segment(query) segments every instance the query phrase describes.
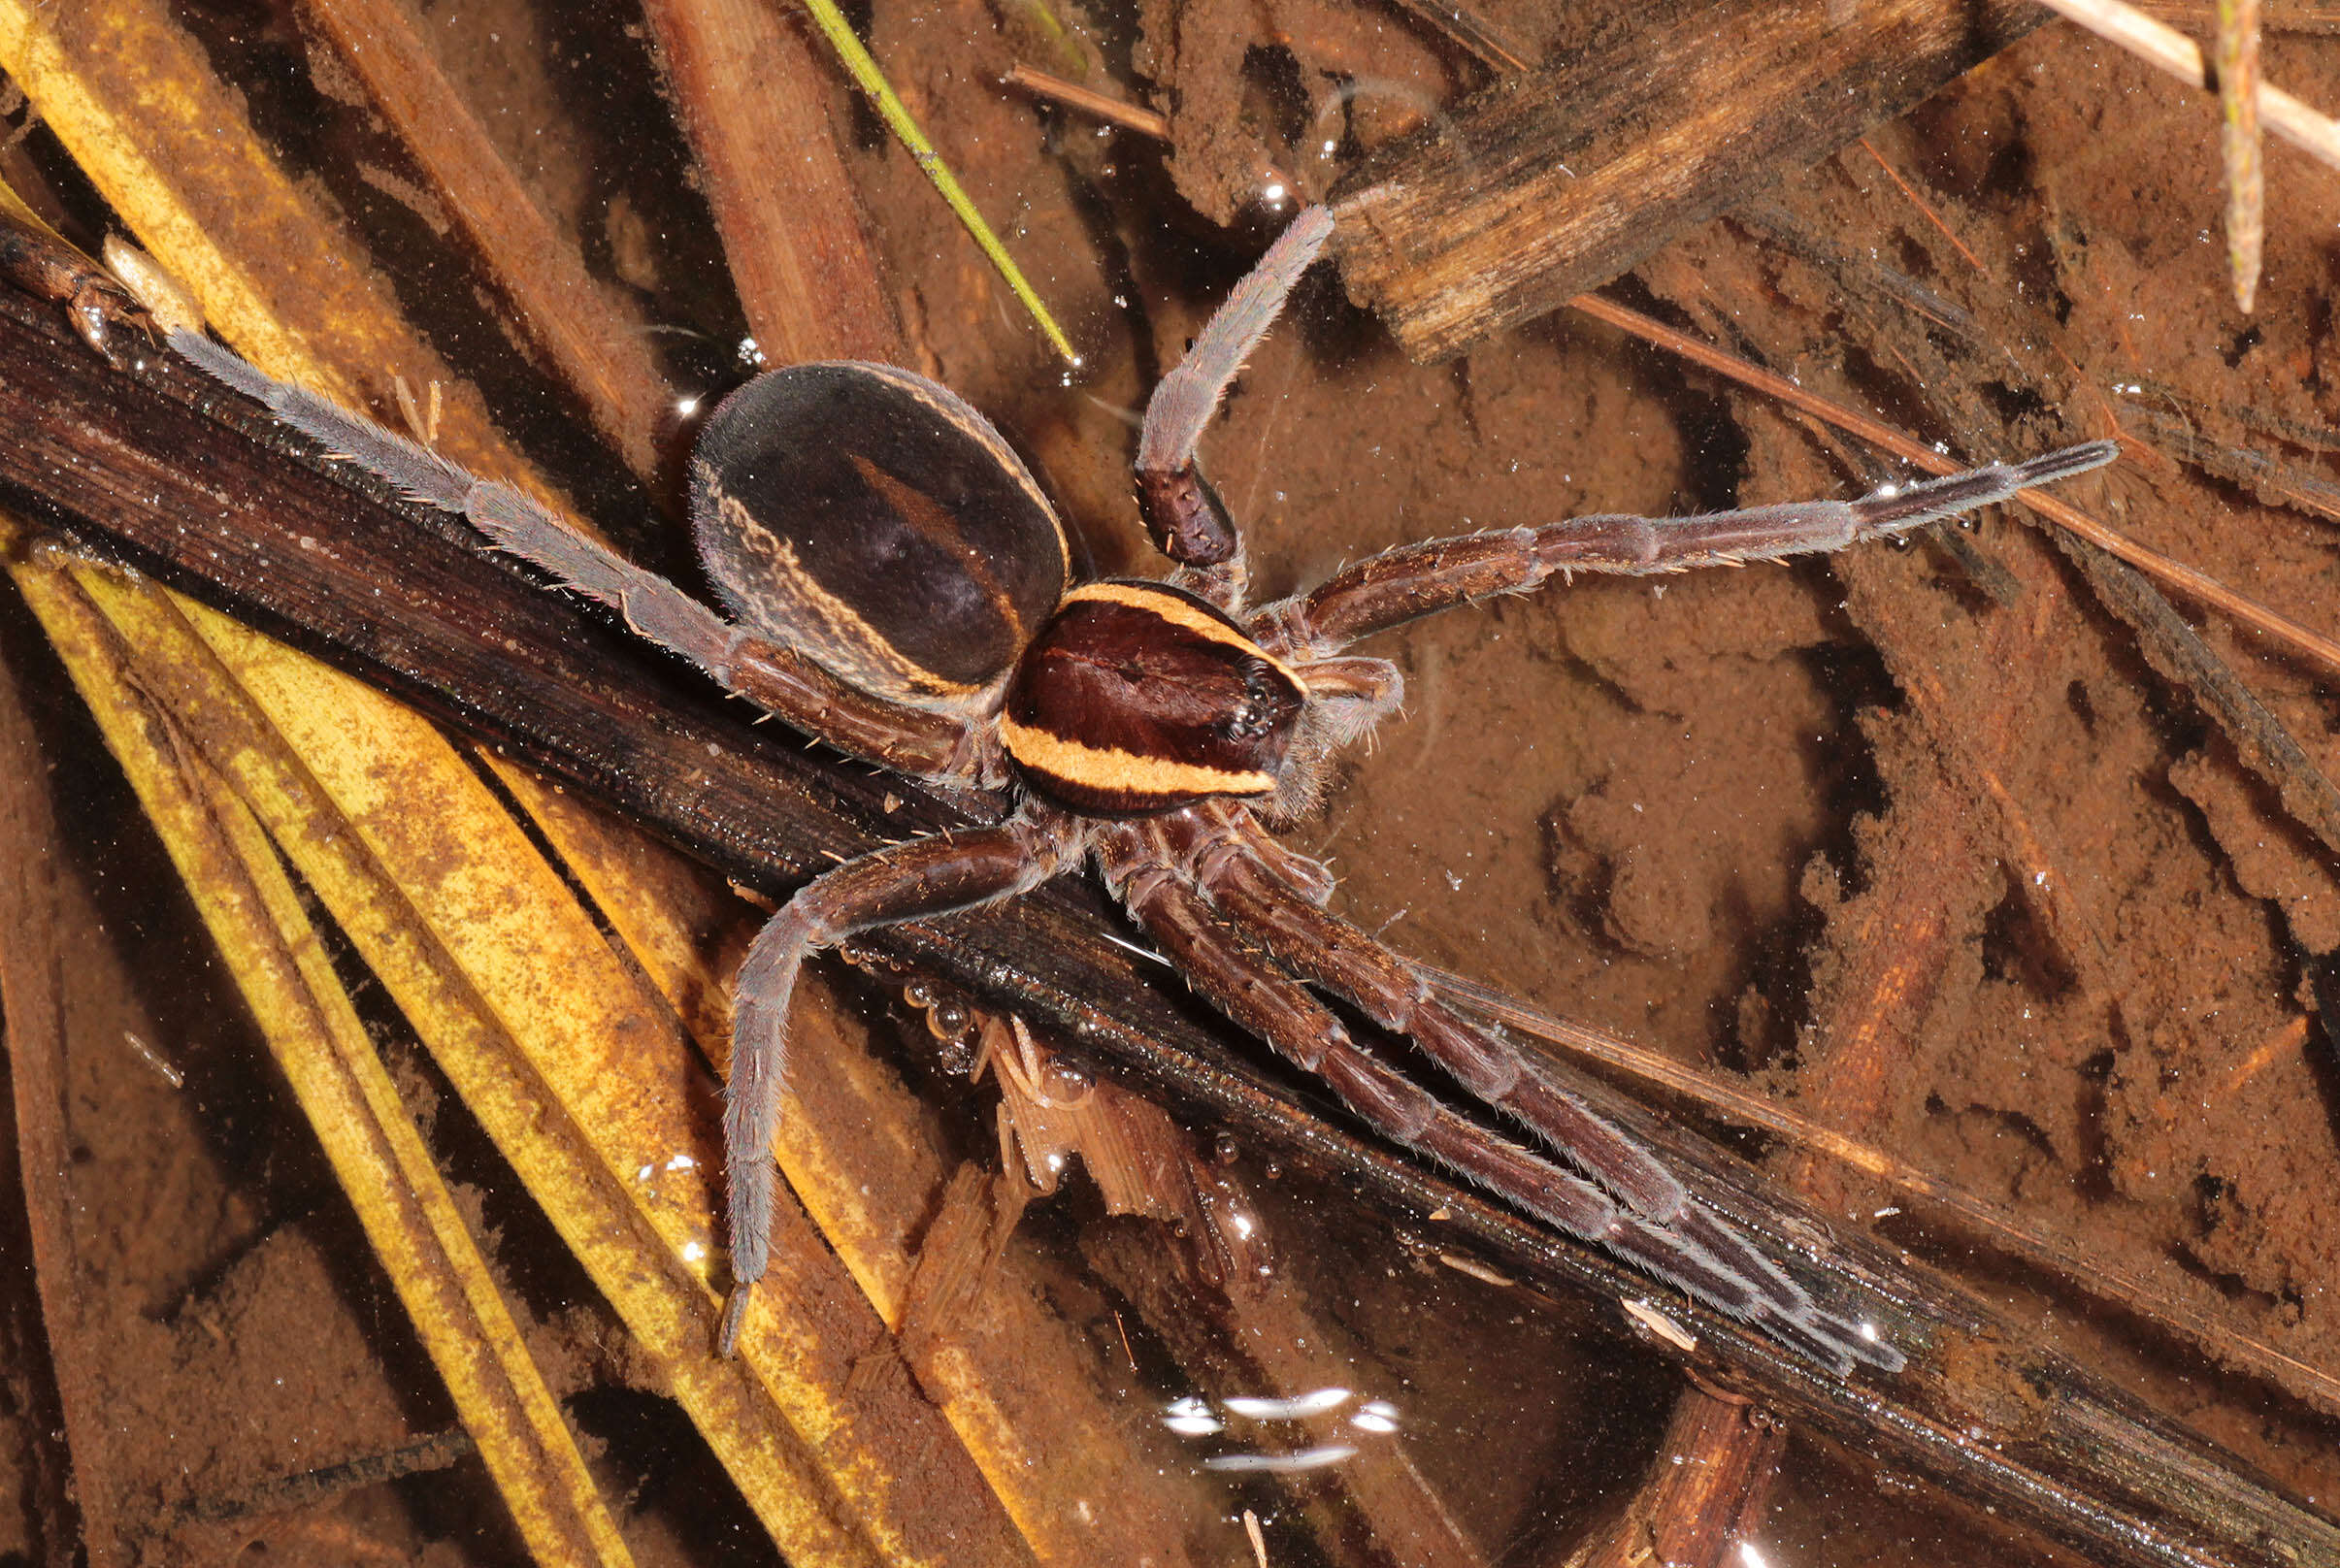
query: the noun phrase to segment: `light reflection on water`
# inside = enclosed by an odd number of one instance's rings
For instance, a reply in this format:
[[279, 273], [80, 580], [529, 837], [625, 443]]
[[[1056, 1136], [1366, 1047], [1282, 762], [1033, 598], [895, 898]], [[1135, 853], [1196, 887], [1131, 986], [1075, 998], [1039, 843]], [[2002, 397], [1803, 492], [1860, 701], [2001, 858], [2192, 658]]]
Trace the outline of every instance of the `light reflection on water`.
[[[1178, 1436], [1199, 1440], [1237, 1435], [1242, 1427], [1328, 1419], [1347, 1409], [1346, 1433], [1387, 1438], [1398, 1432], [1400, 1421], [1397, 1405], [1385, 1399], [1363, 1399], [1346, 1388], [1326, 1387], [1294, 1396], [1228, 1395], [1214, 1403], [1199, 1395], [1184, 1395], [1167, 1404], [1161, 1419], [1165, 1427]], [[1352, 1457], [1360, 1451], [1354, 1442], [1328, 1440], [1295, 1448], [1237, 1446], [1202, 1457], [1201, 1468], [1223, 1473], [1291, 1473], [1325, 1468]]]
[[1349, 1389], [1329, 1386], [1293, 1398], [1283, 1398], [1236, 1395], [1224, 1398], [1221, 1406], [1231, 1415], [1257, 1421], [1290, 1421], [1330, 1414], [1347, 1404], [1353, 1396]]
[[1358, 1452], [1354, 1445], [1335, 1444], [1280, 1453], [1249, 1452], [1208, 1456], [1201, 1461], [1204, 1469], [1227, 1473], [1261, 1472], [1290, 1473], [1322, 1468], [1353, 1457]]

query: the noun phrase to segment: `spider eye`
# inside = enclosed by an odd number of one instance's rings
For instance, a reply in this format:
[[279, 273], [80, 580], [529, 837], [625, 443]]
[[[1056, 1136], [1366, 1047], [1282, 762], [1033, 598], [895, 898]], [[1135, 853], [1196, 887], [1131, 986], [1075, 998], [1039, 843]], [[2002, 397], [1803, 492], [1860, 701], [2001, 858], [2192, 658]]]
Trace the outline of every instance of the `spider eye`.
[[1254, 659], [1243, 672], [1243, 698], [1226, 719], [1224, 728], [1230, 737], [1237, 741], [1254, 741], [1268, 735], [1279, 720], [1280, 713], [1274, 669], [1264, 661]]

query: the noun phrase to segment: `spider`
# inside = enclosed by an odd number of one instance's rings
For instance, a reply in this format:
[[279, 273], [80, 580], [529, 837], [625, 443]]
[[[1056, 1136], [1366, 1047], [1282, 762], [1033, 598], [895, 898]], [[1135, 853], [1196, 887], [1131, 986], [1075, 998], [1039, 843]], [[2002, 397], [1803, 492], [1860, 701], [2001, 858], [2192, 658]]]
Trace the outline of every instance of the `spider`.
[[[1825, 1309], [1637, 1142], [1601, 1119], [1507, 1042], [1450, 1009], [1406, 960], [1328, 908], [1334, 876], [1269, 833], [1318, 799], [1332, 755], [1397, 710], [1403, 688], [1395, 665], [1342, 651], [1366, 636], [1436, 611], [1583, 572], [1653, 573], [1822, 552], [1913, 529], [2109, 463], [2116, 447], [2101, 441], [1844, 501], [1800, 502], [1680, 519], [1599, 515], [1403, 545], [1360, 562], [1292, 599], [1252, 606], [1239, 533], [1197, 466], [1198, 445], [1223, 396], [1335, 227], [1329, 210], [1309, 209], [1288, 225], [1149, 399], [1136, 457], [1140, 515], [1172, 568], [1163, 579], [1075, 582], [1067, 536], [1039, 487], [994, 427], [953, 393], [917, 374], [873, 363], [809, 363], [761, 375], [723, 401], [701, 431], [688, 467], [695, 538], [707, 574], [731, 618], [581, 537], [510, 485], [483, 481], [361, 417], [264, 375], [197, 333], [174, 331], [172, 347], [332, 451], [470, 524], [571, 591], [619, 610], [634, 631], [815, 738], [897, 773], [938, 785], [1009, 792], [995, 821], [870, 851], [805, 885], [762, 928], [738, 974], [725, 1126], [732, 1287], [717, 1344], [728, 1355], [767, 1262], [786, 1009], [805, 960], [861, 931], [1013, 898], [1087, 866], [1204, 999], [1331, 1090], [1370, 1127], [1836, 1371], [1901, 1366], [1899, 1351]], [[1402, 1037], [1491, 1117], [1464, 1113], [1360, 1040], [1331, 1000]]]

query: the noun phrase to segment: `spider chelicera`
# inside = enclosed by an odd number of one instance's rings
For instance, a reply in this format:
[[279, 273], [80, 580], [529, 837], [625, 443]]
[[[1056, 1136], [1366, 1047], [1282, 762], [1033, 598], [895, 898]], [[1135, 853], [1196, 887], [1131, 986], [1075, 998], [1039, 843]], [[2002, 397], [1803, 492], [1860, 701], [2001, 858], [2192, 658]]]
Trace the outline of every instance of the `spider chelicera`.
[[[1137, 455], [1140, 509], [1156, 544], [1176, 566], [1164, 580], [1073, 582], [1067, 537], [1038, 486], [992, 425], [943, 386], [895, 367], [853, 363], [801, 365], [760, 376], [719, 405], [698, 439], [688, 475], [701, 560], [732, 619], [584, 539], [509, 485], [482, 481], [361, 417], [268, 377], [198, 334], [173, 332], [173, 348], [336, 453], [471, 524], [569, 589], [618, 609], [635, 631], [815, 738], [910, 778], [1013, 792], [999, 821], [874, 850], [818, 877], [786, 901], [756, 938], [735, 983], [734, 1043], [725, 1126], [733, 1290], [718, 1340], [729, 1351], [767, 1260], [786, 1008], [805, 959], [861, 931], [1017, 896], [1091, 865], [1147, 935], [1211, 1004], [1327, 1085], [1371, 1127], [1834, 1369], [1900, 1366], [1898, 1351], [1823, 1309], [1725, 1220], [1697, 1202], [1656, 1156], [1596, 1115], [1500, 1037], [1448, 1008], [1407, 961], [1328, 908], [1334, 877], [1267, 832], [1315, 800], [1331, 755], [1397, 708], [1402, 682], [1393, 664], [1342, 652], [1361, 637], [1430, 613], [1581, 572], [1651, 573], [1828, 551], [1914, 528], [2110, 462], [2105, 441], [1868, 495], [1682, 518], [1602, 515], [1415, 543], [1368, 558], [1289, 600], [1252, 607], [1239, 535], [1195, 465], [1199, 442], [1231, 381], [1334, 228], [1331, 213], [1315, 208], [1287, 227], [1148, 401]], [[1324, 996], [1408, 1039], [1461, 1090], [1521, 1129], [1516, 1139], [1461, 1111], [1360, 1042]]]

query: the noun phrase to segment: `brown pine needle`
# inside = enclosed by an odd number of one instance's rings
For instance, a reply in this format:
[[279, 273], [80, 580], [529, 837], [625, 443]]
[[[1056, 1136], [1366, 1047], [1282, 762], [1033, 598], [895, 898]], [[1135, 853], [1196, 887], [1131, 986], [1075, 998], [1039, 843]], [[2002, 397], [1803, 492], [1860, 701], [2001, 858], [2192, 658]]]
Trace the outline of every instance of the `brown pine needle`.
[[1979, 273], [1988, 273], [1988, 269], [1949, 226], [1936, 211], [1885, 158], [1864, 136], [1860, 143], [1912, 206], [1939, 231], [1958, 253]]
[[1112, 96], [1019, 63], [1008, 70], [1004, 84], [1079, 112], [1105, 122], [1162, 142], [1169, 142], [1171, 133], [1167, 117]]
[[[2034, 1230], [2005, 1209], [1874, 1147], [1792, 1112], [1754, 1093], [1593, 1027], [1549, 1015], [1459, 974], [1418, 962], [1412, 966], [1452, 1005], [1687, 1098], [1729, 1122], [1759, 1128], [1832, 1160], [1947, 1214], [2001, 1248], [2103, 1301], [2115, 1302], [2200, 1348], [2225, 1364], [2258, 1376], [2326, 1412], [2340, 1412], [2340, 1378], [2217, 1321], [2199, 1302], [2149, 1279], [2088, 1258]], [[2305, 1033], [2303, 1025], [2279, 1034], [2261, 1054], [2295, 1048]]]
[[[1165, 115], [1032, 67], [1017, 64], [1002, 80], [1004, 85], [1166, 145], [1172, 140], [1170, 122]], [[1272, 206], [1288, 196], [1298, 197], [1302, 187], [1271, 163], [1261, 165], [1258, 186]]]
[[[2048, 493], [2027, 489], [2020, 493], [2022, 504], [2187, 598], [2234, 619], [2331, 675], [2340, 676], [2340, 641], [2280, 614], [2201, 572], [2139, 544]], [[1891, 427], [1598, 295], [1586, 294], [1570, 300], [1571, 308], [1802, 410], [1936, 475], [1957, 472], [1962, 466]]]
[[2229, 262], [2238, 309], [2251, 313], [2260, 274], [2263, 240], [2263, 176], [2259, 121], [2259, 80], [2260, 0], [2218, 0], [2217, 75], [2223, 116], [2221, 143], [2227, 191], [2225, 222]]

